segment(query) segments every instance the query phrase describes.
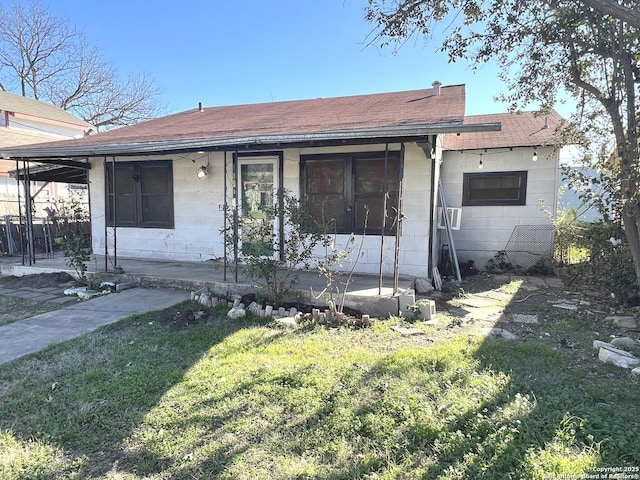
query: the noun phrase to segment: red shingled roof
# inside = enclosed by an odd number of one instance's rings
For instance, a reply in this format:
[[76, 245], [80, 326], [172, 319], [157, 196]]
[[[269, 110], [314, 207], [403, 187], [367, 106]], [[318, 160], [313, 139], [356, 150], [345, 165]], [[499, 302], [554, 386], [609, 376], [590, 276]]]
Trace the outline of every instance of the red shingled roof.
[[143, 144], [157, 142], [206, 139], [243, 138], [264, 135], [277, 135], [334, 132], [391, 127], [434, 125], [461, 123], [464, 117], [465, 99], [465, 85], [441, 87], [440, 95], [435, 95], [432, 89], [342, 97], [214, 107], [205, 107], [201, 112], [198, 108], [75, 140], [56, 142], [55, 147], [131, 144]]
[[501, 131], [476, 132], [466, 132], [459, 135], [446, 133], [444, 141], [444, 150], [471, 150], [476, 149], [552, 145], [554, 141], [554, 136], [564, 120], [556, 111], [552, 110], [547, 116], [537, 116], [535, 112], [527, 112], [491, 114], [468, 116], [464, 117], [464, 124], [501, 122], [502, 126]]

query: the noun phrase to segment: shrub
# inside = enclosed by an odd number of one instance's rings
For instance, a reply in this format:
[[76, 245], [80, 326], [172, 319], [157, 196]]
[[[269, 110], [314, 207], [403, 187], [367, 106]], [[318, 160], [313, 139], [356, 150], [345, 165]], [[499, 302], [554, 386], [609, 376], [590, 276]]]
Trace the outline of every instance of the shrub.
[[[314, 248], [327, 240], [324, 230], [314, 219], [303, 210], [298, 200], [287, 191], [281, 189], [277, 195], [277, 200], [271, 206], [262, 207], [259, 218], [249, 213], [242, 215], [235, 209], [226, 209], [227, 227], [220, 231], [224, 235], [229, 257], [237, 261], [242, 272], [265, 289], [266, 296], [276, 305], [280, 305], [285, 297], [295, 288], [299, 280], [298, 272], [300, 268], [310, 268]], [[274, 219], [278, 219], [281, 223], [282, 236], [275, 230]]]
[[603, 220], [586, 225], [581, 236], [576, 238], [577, 246], [585, 248], [588, 252], [588, 261], [573, 268], [573, 273], [584, 281], [598, 286], [614, 294], [619, 301], [626, 302], [638, 295], [638, 285], [629, 248], [624, 231], [620, 226], [612, 222]]
[[76, 197], [72, 197], [67, 201], [63, 201], [59, 202], [55, 205], [55, 209], [48, 211], [52, 221], [57, 228], [57, 235], [62, 238], [62, 246], [66, 261], [67, 266], [73, 268], [79, 279], [84, 280], [86, 279], [87, 264], [90, 259], [90, 254], [91, 242], [89, 226], [90, 215], [86, 205]]

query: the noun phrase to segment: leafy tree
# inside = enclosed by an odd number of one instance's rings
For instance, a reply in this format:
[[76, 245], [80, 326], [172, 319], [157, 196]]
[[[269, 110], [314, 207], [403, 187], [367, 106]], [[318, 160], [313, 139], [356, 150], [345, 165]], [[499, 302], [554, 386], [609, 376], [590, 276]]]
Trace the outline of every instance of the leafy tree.
[[89, 45], [85, 34], [72, 27], [67, 20], [55, 16], [52, 12], [32, 0], [27, 3], [18, 1], [4, 8], [0, 6], [0, 87], [4, 90], [14, 90], [23, 96], [50, 102], [76, 115], [101, 130], [135, 123], [158, 116], [163, 109], [157, 101], [159, 92], [148, 75], [142, 74], [131, 76], [122, 81], [115, 69], [105, 61], [97, 47]]
[[600, 170], [600, 188], [610, 196], [615, 220], [623, 225], [632, 257], [636, 277], [640, 280], [640, 233], [639, 188], [640, 180], [637, 115], [638, 76], [640, 72], [640, 55], [638, 38], [640, 1], [626, 0], [622, 3], [611, 0], [489, 0], [485, 3], [474, 0], [370, 0], [365, 19], [375, 25], [374, 42], [380, 42], [382, 46], [401, 45], [413, 36], [431, 36], [438, 25], [445, 25], [447, 35], [440, 48], [448, 54], [451, 61], [467, 61], [475, 67], [488, 62], [497, 62], [501, 68], [500, 78], [508, 88], [508, 93], [499, 99], [509, 102], [514, 110], [538, 102], [543, 112], [557, 104], [559, 91], [563, 89], [573, 97], [577, 105], [577, 110], [558, 142], [580, 142], [585, 150], [585, 162]]

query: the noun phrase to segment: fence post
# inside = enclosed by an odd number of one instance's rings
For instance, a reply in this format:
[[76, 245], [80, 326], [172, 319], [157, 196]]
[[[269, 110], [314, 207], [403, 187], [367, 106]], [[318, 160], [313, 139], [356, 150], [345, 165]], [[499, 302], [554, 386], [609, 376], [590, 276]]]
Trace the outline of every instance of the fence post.
[[5, 220], [7, 240], [7, 252], [9, 256], [14, 256], [16, 249], [15, 242], [12, 236], [12, 227], [11, 216], [5, 215]]

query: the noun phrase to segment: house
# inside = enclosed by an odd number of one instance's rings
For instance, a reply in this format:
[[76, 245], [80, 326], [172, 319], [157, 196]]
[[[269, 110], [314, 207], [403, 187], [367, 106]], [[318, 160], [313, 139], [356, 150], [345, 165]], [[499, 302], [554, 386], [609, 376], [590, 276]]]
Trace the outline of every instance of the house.
[[[18, 146], [84, 137], [91, 128], [90, 124], [51, 104], [3, 91], [0, 91], [0, 149]], [[66, 183], [75, 182], [86, 183], [83, 174], [79, 176], [68, 170], [66, 175], [53, 175], [62, 173], [61, 168], [50, 168], [49, 181], [31, 184], [32, 195], [38, 193], [36, 200], [41, 199], [45, 206], [49, 200], [55, 200], [64, 195], [68, 187]], [[14, 160], [0, 159], [0, 216], [18, 214], [18, 187], [15, 179], [10, 178], [9, 172], [23, 167]], [[65, 182], [65, 184], [47, 183], [56, 180]], [[44, 169], [32, 164], [31, 169]]]
[[[560, 150], [554, 147], [554, 139], [564, 120], [557, 112], [553, 111], [541, 117], [534, 112], [525, 112], [467, 116], [464, 123], [501, 123], [501, 131], [473, 132], [460, 135], [445, 134], [441, 181], [447, 207], [456, 209], [456, 224], [453, 234], [457, 256], [462, 263], [472, 260], [480, 271], [502, 251], [506, 257], [497, 259], [525, 269], [533, 266], [543, 257], [548, 258], [553, 253], [554, 231], [552, 223], [558, 203]], [[449, 240], [443, 239], [441, 244], [447, 244]]]
[[[523, 144], [525, 132], [503, 139], [500, 122], [510, 117], [465, 118], [465, 85], [443, 86], [436, 81], [430, 89], [356, 96], [205, 108], [201, 105], [194, 109], [80, 139], [1, 150], [2, 156], [22, 160], [84, 165], [90, 178], [93, 251], [100, 254], [169, 260], [202, 261], [224, 257], [226, 251], [221, 229], [225, 223], [225, 207], [259, 211], [274, 202], [274, 192], [283, 187], [302, 200], [307, 210], [320, 220], [333, 219], [340, 243], [353, 232], [362, 240], [362, 251], [354, 271], [430, 278], [446, 236], [437, 226], [441, 177], [447, 203], [462, 210], [460, 230], [453, 231], [462, 248], [461, 257], [472, 259], [479, 252], [489, 256], [504, 248], [504, 241], [515, 223], [548, 222], [538, 210], [538, 194], [552, 202], [555, 197], [556, 162], [544, 163], [549, 138], [540, 135]], [[518, 187], [511, 188], [506, 175], [502, 182], [503, 204], [478, 206], [475, 189], [468, 202], [463, 200], [465, 180], [478, 171], [478, 159], [486, 163], [485, 172], [517, 172]], [[517, 193], [518, 205], [503, 203]], [[480, 144], [456, 144], [473, 137]], [[530, 161], [536, 145], [540, 161]]]

